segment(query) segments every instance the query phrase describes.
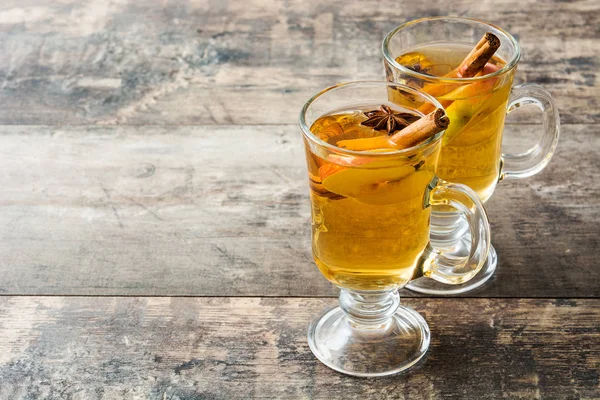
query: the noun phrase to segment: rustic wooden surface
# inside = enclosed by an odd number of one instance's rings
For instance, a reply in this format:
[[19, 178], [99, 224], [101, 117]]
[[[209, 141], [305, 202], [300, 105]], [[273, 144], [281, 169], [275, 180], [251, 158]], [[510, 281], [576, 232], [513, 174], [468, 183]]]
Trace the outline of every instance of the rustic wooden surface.
[[0, 394], [4, 400], [32, 394], [35, 398], [118, 399], [127, 398], [174, 399], [276, 399], [283, 398], [306, 399], [417, 399], [589, 399], [598, 398], [600, 358], [600, 304], [597, 300], [499, 299], [411, 299], [405, 302], [423, 314], [430, 324], [432, 341], [427, 359], [406, 375], [370, 380], [347, 377], [328, 369], [312, 356], [305, 339], [307, 325], [314, 314], [335, 303], [335, 299], [249, 298], [145, 298], [5, 297], [0, 300], [0, 373], [3, 377]]
[[398, 3], [394, 0], [329, 1], [279, 0], [141, 0], [3, 0], [0, 9], [0, 72], [3, 76], [0, 95], [0, 120], [6, 124], [70, 124], [123, 123], [141, 125], [235, 124], [296, 123], [299, 108], [315, 92], [336, 82], [383, 77], [380, 43], [385, 34], [400, 23], [425, 16], [456, 15], [480, 18], [504, 27], [518, 38], [523, 49], [518, 80], [542, 83], [555, 95], [565, 123], [600, 123], [600, 92], [596, 84], [600, 75], [598, 48], [600, 13], [597, 1], [469, 0]]
[[[251, 0], [5, 0], [0, 3], [0, 399], [242, 399], [257, 398], [328, 399], [600, 399], [600, 274], [596, 257], [600, 235], [600, 112], [600, 5], [597, 1], [465, 0], [446, 2]], [[460, 15], [484, 19], [506, 28], [518, 38], [523, 50], [516, 81], [540, 83], [554, 94], [564, 125], [558, 151], [547, 170], [529, 180], [502, 183], [487, 205], [500, 262], [495, 278], [476, 292], [450, 299], [405, 298], [427, 318], [433, 340], [426, 361], [409, 373], [386, 379], [364, 380], [339, 375], [317, 362], [307, 347], [305, 335], [309, 320], [326, 306], [335, 304], [335, 290], [323, 279], [310, 259], [307, 190], [297, 119], [299, 108], [316, 90], [350, 79], [383, 79], [379, 42], [392, 27], [410, 19], [438, 15]], [[535, 112], [521, 112], [510, 117], [506, 135], [517, 149], [528, 143], [537, 130]]]
[[[310, 214], [302, 144], [297, 126], [150, 127], [52, 127], [6, 126], [0, 129], [3, 151], [0, 160], [0, 187], [4, 188], [0, 216], [0, 291], [5, 294], [191, 295], [220, 296], [331, 296], [335, 291], [314, 266], [310, 251]], [[600, 297], [600, 270], [596, 261], [600, 228], [600, 180], [596, 178], [600, 167], [600, 125], [565, 125], [563, 141], [550, 165], [542, 174], [526, 181], [503, 182], [488, 205], [493, 231], [493, 241], [501, 260], [494, 280], [469, 296], [540, 297]], [[526, 136], [534, 136], [533, 126], [511, 126], [508, 133], [518, 138], [515, 129]]]

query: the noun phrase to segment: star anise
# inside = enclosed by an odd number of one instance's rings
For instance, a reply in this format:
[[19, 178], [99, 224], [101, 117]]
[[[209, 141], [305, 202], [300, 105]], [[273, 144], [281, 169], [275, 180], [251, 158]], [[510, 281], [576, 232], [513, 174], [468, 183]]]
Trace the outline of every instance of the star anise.
[[381, 105], [379, 109], [365, 112], [363, 113], [369, 118], [362, 122], [361, 125], [371, 127], [375, 130], [386, 130], [389, 136], [395, 132], [403, 129], [420, 118], [419, 116], [408, 113], [396, 113], [388, 105]]
[[424, 68], [418, 63], [415, 64], [411, 66], [406, 66], [407, 68], [419, 73], [430, 76], [434, 76], [427, 72], [429, 72], [430, 68]]
[[[413, 65], [406, 65], [405, 67], [415, 72], [429, 76], [435, 76], [429, 73], [430, 68], [424, 68], [418, 63], [417, 63]], [[406, 78], [406, 84], [419, 88], [423, 87], [423, 82], [421, 79], [414, 77], [410, 77]]]

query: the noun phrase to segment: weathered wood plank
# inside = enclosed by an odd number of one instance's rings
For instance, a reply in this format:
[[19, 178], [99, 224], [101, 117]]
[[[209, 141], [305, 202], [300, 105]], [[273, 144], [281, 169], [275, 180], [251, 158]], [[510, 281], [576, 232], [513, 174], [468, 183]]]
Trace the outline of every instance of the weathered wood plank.
[[[256, 124], [295, 123], [300, 105], [318, 90], [340, 81], [383, 78], [380, 51], [381, 40], [394, 26], [418, 17], [437, 15], [465, 15], [486, 20], [504, 27], [519, 38], [524, 51], [518, 80], [542, 83], [556, 96], [564, 123], [600, 123], [599, 52], [600, 5], [594, 0], [567, 2], [557, 0], [540, 3], [534, 0], [461, 0], [450, 2], [407, 2], [368, 0], [357, 2], [342, 0], [319, 2], [264, 0], [219, 1], [203, 0], [177, 0], [136, 3], [125, 0], [104, 1], [48, 0], [35, 1], [4, 0], [0, 9], [0, 124], [85, 124], [100, 123], [153, 124]], [[532, 121], [522, 115], [521, 120]]]
[[[302, 144], [297, 126], [129, 127], [1, 127], [0, 169], [0, 292], [6, 294], [68, 294], [253, 296], [332, 296], [335, 292], [314, 266], [310, 254], [309, 205]], [[597, 178], [600, 166], [596, 151], [600, 144], [600, 125], [566, 125], [559, 149], [550, 166], [539, 176], [520, 182], [503, 182], [488, 205], [494, 242], [501, 259], [496, 278], [476, 296], [600, 297], [600, 273], [596, 258], [600, 229], [600, 182]], [[516, 143], [526, 142], [533, 127], [510, 127], [521, 132]]]
[[0, 299], [0, 394], [3, 399], [41, 398], [82, 399], [280, 399], [478, 399], [596, 399], [600, 397], [599, 373], [600, 363], [600, 300], [440, 299], [411, 299], [405, 302], [424, 315], [431, 328], [432, 340], [426, 361], [407, 374], [383, 379], [356, 379], [333, 372], [318, 362], [310, 352], [306, 340], [306, 329], [309, 322], [324, 307], [335, 304], [335, 299], [217, 298], [73, 298], [5, 297]]

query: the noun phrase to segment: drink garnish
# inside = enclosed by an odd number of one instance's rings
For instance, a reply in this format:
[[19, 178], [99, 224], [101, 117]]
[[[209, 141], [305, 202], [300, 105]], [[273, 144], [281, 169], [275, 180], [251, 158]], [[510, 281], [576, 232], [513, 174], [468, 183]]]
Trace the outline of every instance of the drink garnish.
[[387, 131], [388, 135], [391, 135], [396, 132], [403, 129], [420, 118], [418, 115], [408, 113], [396, 112], [386, 105], [382, 105], [376, 110], [368, 111], [363, 114], [369, 118], [361, 123], [361, 125], [370, 127], [378, 131], [383, 130]]
[[465, 58], [456, 71], [456, 77], [467, 78], [473, 77], [483, 70], [484, 67], [499, 48], [501, 43], [498, 37], [490, 32], [487, 32], [480, 40], [477, 44]]
[[416, 117], [413, 122], [389, 137], [385, 135], [371, 138], [364, 138], [338, 141], [337, 146], [339, 147], [357, 151], [361, 151], [386, 148], [397, 149], [403, 149], [412, 147], [441, 131], [447, 128], [450, 122], [443, 109], [436, 109], [429, 114], [421, 118]]
[[409, 69], [415, 72], [433, 77], [435, 75], [429, 74], [430, 68], [426, 68], [421, 65], [420, 63], [417, 63], [409, 66], [405, 66]]
[[443, 109], [439, 108], [429, 114], [417, 120], [413, 123], [409, 125], [404, 129], [393, 135], [389, 139], [393, 144], [395, 148], [400, 149], [410, 148], [427, 139], [447, 128], [450, 122]]
[[[500, 45], [500, 40], [497, 36], [490, 32], [486, 32], [476, 45], [463, 60], [459, 66], [444, 76], [446, 78], [471, 78], [477, 76], [483, 76], [487, 73], [493, 73], [499, 69], [489, 62]], [[458, 87], [444, 83], [427, 85], [422, 90], [438, 99], [446, 109], [452, 102], [439, 97], [446, 95], [454, 90], [459, 90], [479, 92], [486, 92], [485, 87], [496, 83], [496, 79], [490, 79], [482, 82], [475, 82], [468, 85]], [[425, 104], [419, 110], [423, 112], [428, 112], [434, 107], [429, 104]]]
[[[436, 77], [433, 74], [429, 73], [429, 72], [431, 68], [427, 68], [422, 66], [423, 65], [419, 62], [415, 63], [415, 64], [405, 66], [409, 69], [415, 72], [432, 77]], [[406, 80], [407, 85], [411, 85], [410, 86], [422, 88], [424, 84], [422, 81], [417, 78], [412, 77], [408, 77]]]

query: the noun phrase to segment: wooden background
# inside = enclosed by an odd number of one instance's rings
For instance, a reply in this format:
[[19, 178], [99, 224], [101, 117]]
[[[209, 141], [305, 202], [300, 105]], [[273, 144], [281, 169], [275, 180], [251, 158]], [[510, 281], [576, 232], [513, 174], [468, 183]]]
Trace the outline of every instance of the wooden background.
[[[600, 232], [600, 4], [596, 1], [461, 0], [450, 2], [242, 0], [4, 0], [0, 5], [0, 399], [247, 399], [251, 398], [346, 399], [600, 399], [600, 270], [596, 257]], [[369, 380], [341, 376], [315, 361], [305, 340], [307, 324], [321, 309], [336, 303], [335, 291], [315, 267], [310, 256], [308, 190], [297, 118], [300, 107], [315, 92], [334, 83], [357, 79], [383, 79], [380, 44], [386, 32], [406, 20], [435, 15], [470, 16], [498, 24], [515, 35], [523, 48], [517, 81], [540, 83], [555, 95], [563, 124], [560, 145], [551, 165], [537, 176], [523, 181], [503, 182], [487, 205], [500, 262], [493, 281], [461, 298], [425, 298], [404, 290], [405, 302], [423, 314], [431, 327], [432, 343], [426, 361], [405, 375]], [[506, 138], [510, 145], [521, 149], [538, 131], [536, 113], [518, 111], [509, 117]]]

